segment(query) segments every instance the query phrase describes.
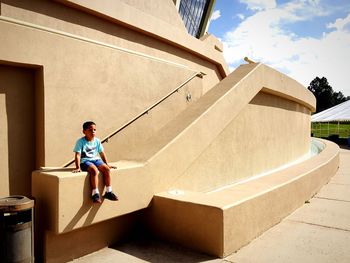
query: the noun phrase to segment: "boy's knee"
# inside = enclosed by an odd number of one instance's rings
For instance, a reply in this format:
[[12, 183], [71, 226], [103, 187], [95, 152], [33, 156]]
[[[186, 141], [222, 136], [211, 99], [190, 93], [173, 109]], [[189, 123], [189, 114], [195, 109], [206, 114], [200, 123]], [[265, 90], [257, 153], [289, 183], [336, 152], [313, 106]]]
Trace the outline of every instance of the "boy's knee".
[[105, 164], [102, 165], [97, 168], [102, 172], [105, 173], [109, 173], [110, 172], [110, 168]]
[[90, 167], [89, 165], [88, 171], [90, 175], [95, 176], [99, 173], [98, 169], [96, 169], [98, 168], [92, 165]]

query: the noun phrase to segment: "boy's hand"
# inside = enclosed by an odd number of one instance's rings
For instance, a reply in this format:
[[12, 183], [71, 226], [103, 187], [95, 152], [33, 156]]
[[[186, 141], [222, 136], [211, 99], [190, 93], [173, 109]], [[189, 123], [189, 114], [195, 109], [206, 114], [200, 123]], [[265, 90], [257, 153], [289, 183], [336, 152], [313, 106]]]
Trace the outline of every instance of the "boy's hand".
[[79, 168], [77, 168], [73, 170], [72, 173], [76, 173], [81, 172], [81, 169]]
[[117, 169], [117, 166], [109, 165], [107, 166], [111, 169]]

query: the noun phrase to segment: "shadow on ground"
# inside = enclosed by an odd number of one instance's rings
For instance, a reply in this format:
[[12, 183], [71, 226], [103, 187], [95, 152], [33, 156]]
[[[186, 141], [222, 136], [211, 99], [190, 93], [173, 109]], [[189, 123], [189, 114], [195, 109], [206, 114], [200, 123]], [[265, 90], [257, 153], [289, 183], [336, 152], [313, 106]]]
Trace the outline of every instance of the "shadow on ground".
[[162, 263], [167, 262], [167, 263], [190, 262], [222, 262], [222, 260], [218, 258], [212, 257], [205, 254], [199, 253], [189, 249], [182, 247], [178, 245], [164, 242], [149, 236], [138, 236], [126, 243], [116, 245], [111, 248], [137, 258], [144, 261], [155, 263]]

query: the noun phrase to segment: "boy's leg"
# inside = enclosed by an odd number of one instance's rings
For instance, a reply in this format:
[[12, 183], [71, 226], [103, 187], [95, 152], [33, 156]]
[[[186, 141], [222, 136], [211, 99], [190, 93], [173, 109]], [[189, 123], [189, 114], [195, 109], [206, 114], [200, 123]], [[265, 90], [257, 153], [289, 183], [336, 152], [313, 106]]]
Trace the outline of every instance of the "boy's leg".
[[90, 184], [92, 189], [97, 189], [98, 187], [98, 177], [99, 171], [98, 169], [95, 165], [91, 164], [87, 169], [88, 174], [89, 172], [90, 178]]
[[98, 165], [98, 170], [102, 173], [104, 180], [104, 182], [107, 187], [112, 185], [111, 184], [110, 169], [105, 163], [104, 163], [99, 166]]
[[98, 166], [98, 170], [102, 173], [104, 178], [104, 182], [106, 186], [106, 192], [104, 196], [104, 198], [106, 198], [113, 201], [117, 201], [118, 199], [118, 197], [112, 192], [111, 181], [110, 170], [109, 166], [104, 163]]
[[87, 169], [88, 174], [89, 172], [90, 178], [90, 183], [92, 190], [92, 198], [94, 203], [99, 203], [103, 202], [101, 201], [98, 189], [98, 179], [99, 171], [97, 167], [93, 164], [91, 164]]

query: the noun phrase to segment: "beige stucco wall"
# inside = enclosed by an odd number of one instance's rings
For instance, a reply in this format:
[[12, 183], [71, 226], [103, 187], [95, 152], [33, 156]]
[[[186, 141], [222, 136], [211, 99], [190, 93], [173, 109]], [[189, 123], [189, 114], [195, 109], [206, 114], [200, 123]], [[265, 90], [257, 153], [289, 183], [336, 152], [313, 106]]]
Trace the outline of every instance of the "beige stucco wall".
[[[145, 192], [151, 189], [150, 178], [144, 178], [141, 169], [128, 174], [127, 167], [122, 166], [117, 176], [124, 178], [119, 181], [122, 185], [113, 185], [114, 189], [120, 190], [120, 197], [125, 198], [129, 193], [131, 197], [116, 203], [106, 201], [100, 206], [93, 206], [86, 198], [76, 211], [75, 217], [68, 223], [69, 230], [76, 225], [85, 224], [84, 228], [57, 234], [53, 231], [45, 231], [44, 255], [48, 262], [61, 262], [72, 259], [122, 240], [136, 227], [135, 223], [147, 224], [150, 229], [161, 238], [210, 254], [222, 257], [235, 251], [289, 214], [311, 197], [327, 182], [337, 169], [339, 161], [338, 154], [339, 147], [332, 143], [325, 141], [326, 147], [321, 154], [305, 161], [256, 179], [227, 187], [221, 190], [207, 193], [188, 191], [178, 194], [166, 191], [155, 195], [147, 210], [140, 210], [139, 212], [113, 218], [99, 223], [90, 224], [97, 218], [117, 210], [124, 210], [132, 202], [137, 202], [138, 197], [142, 201], [146, 200]], [[54, 226], [50, 216], [57, 211], [53, 204], [67, 205], [67, 200], [75, 188], [78, 193], [75, 199], [70, 199], [71, 204], [79, 203], [79, 195], [88, 195], [88, 188], [81, 191], [82, 187], [88, 187], [88, 181], [84, 184], [76, 182], [87, 179], [82, 176], [69, 176], [69, 173], [50, 171], [48, 175], [40, 178], [34, 185], [47, 191], [41, 190], [36, 203], [39, 208], [46, 207], [45, 216], [37, 216], [37, 222], [41, 229]], [[58, 191], [62, 192], [62, 199], [57, 201]], [[66, 220], [66, 214], [60, 214], [61, 220]], [[80, 243], [79, 249], [69, 244]]]
[[116, 244], [116, 240], [121, 242], [130, 240], [132, 233], [139, 225], [139, 213], [133, 213], [106, 221], [100, 224], [96, 224], [80, 231], [76, 231], [61, 235], [56, 235], [51, 232], [46, 233], [45, 239], [47, 241], [45, 245], [44, 251], [40, 251], [40, 254], [44, 253], [45, 262], [56, 263], [71, 261], [83, 256], [92, 251], [96, 251]]
[[0, 155], [0, 178], [1, 182], [0, 191], [0, 196], [4, 196], [20, 194], [30, 196], [31, 194], [31, 173], [35, 168], [36, 153], [35, 126], [35, 96], [36, 92], [35, 85], [35, 70], [33, 69], [0, 64], [0, 119], [1, 125], [0, 140], [1, 144]]
[[145, 220], [148, 224], [149, 228], [161, 238], [219, 257], [224, 257], [238, 250], [268, 229], [276, 224], [289, 214], [302, 205], [319, 191], [322, 186], [328, 182], [338, 169], [339, 161], [339, 146], [331, 142], [321, 141], [326, 145], [321, 153], [309, 159], [255, 179], [228, 186], [213, 192], [203, 193], [188, 191], [176, 193], [168, 191], [156, 194], [152, 202], [152, 206], [146, 212]]
[[237, 117], [233, 119], [211, 144], [201, 154], [196, 160], [173, 185], [172, 187], [185, 190], [196, 191], [209, 191], [247, 177], [260, 174], [276, 168], [285, 165], [289, 162], [296, 160], [309, 153], [310, 147], [310, 110], [300, 104], [263, 92], [259, 92], [244, 108]]
[[[6, 46], [14, 47], [3, 55], [5, 60], [11, 60], [40, 65], [44, 65], [45, 95], [44, 99], [45, 125], [45, 162], [44, 166], [59, 166], [71, 158], [72, 154], [72, 148], [76, 139], [81, 135], [81, 125], [84, 120], [94, 119], [98, 123], [100, 137], [107, 135], [160, 98], [190, 76], [193, 72], [183, 67], [179, 67], [104, 47], [37, 30], [29, 29], [16, 25], [4, 23], [0, 25], [2, 31], [7, 32], [2, 39]], [[64, 128], [64, 132], [59, 130], [58, 125]], [[163, 85], [166, 83], [172, 83], [172, 85]], [[125, 65], [136, 65], [131, 67]], [[108, 65], [104, 61], [109, 61]]]
[[176, 7], [172, 1], [156, 0], [150, 1], [128, 0], [122, 0], [120, 1], [124, 3], [142, 11], [143, 12], [149, 14], [162, 20], [165, 21], [173, 26], [177, 27], [181, 30], [186, 30], [183, 22], [181, 18], [174, 10]]
[[[186, 173], [203, 162], [203, 156], [220, 156], [223, 143], [242, 149], [241, 156], [248, 158], [251, 153], [251, 148], [245, 146], [247, 142], [234, 137], [235, 121], [240, 125], [247, 123], [243, 128], [247, 128], [251, 119], [261, 115], [262, 119], [267, 123], [258, 122], [252, 125], [257, 128], [266, 128], [269, 132], [280, 135], [275, 129], [271, 130], [269, 123], [273, 126], [282, 122], [283, 118], [289, 118], [299, 126], [306, 125], [309, 112], [314, 110], [315, 99], [306, 89], [292, 79], [262, 64], [249, 64], [240, 67], [226, 78], [176, 116], [154, 134], [142, 143], [126, 152], [124, 156], [131, 161], [120, 161], [116, 163], [118, 170], [112, 170], [113, 188], [120, 196], [117, 209], [112, 202], [105, 201], [100, 207], [93, 206], [88, 196], [90, 187], [85, 173], [73, 174], [70, 170], [51, 169], [36, 171], [33, 175], [33, 195], [38, 196], [42, 203], [37, 208], [40, 217], [45, 206], [51, 217], [46, 226], [47, 231], [56, 233], [48, 246], [55, 242], [55, 238], [60, 239], [60, 235], [65, 235], [78, 230], [82, 231], [91, 225], [143, 209], [149, 206], [154, 195], [159, 192], [173, 189]], [[256, 156], [263, 165], [257, 167], [257, 171], [278, 166], [283, 162], [295, 159], [306, 152], [309, 146], [309, 129], [296, 133], [303, 139], [293, 145], [291, 153], [283, 154], [279, 144], [284, 139], [262, 132], [262, 136], [269, 136], [271, 144], [256, 143]], [[244, 167], [244, 161], [238, 164], [242, 169], [242, 174], [235, 174], [225, 173], [225, 169], [236, 169], [234, 165], [227, 160], [232, 158], [232, 148], [224, 148], [231, 156], [220, 163], [206, 163], [208, 170], [223, 173], [213, 180], [214, 174], [196, 174], [197, 178], [188, 178], [192, 183], [192, 189], [199, 191], [205, 191], [211, 188], [214, 181], [218, 186], [248, 176], [252, 171]], [[263, 158], [262, 153], [273, 146], [271, 158]], [[47, 180], [54, 183], [50, 188], [44, 188], [41, 184]], [[295, 136], [295, 130], [291, 128], [283, 131], [290, 136]], [[102, 182], [99, 189], [103, 191]], [[75, 199], [70, 198], [74, 195]]]
[[8, 129], [6, 111], [6, 98], [5, 94], [0, 93], [0, 108], [1, 112], [0, 117], [0, 125], [2, 128], [0, 131], [0, 143], [2, 146], [0, 150], [0, 155], [4, 157], [2, 159], [1, 157], [0, 165], [0, 169], [1, 179], [3, 183], [1, 184], [0, 189], [1, 196], [8, 196], [10, 191], [9, 190], [9, 174], [8, 153], [8, 132], [7, 134]]
[[[101, 0], [98, 2], [94, 2], [86, 0], [56, 0], [56, 1], [68, 6], [72, 6], [85, 12], [101, 17], [118, 24], [122, 24], [132, 29], [143, 33], [171, 46], [175, 46], [188, 52], [193, 55], [192, 59], [199, 57], [207, 61], [210, 61], [215, 64], [221, 76], [226, 76], [229, 72], [226, 62], [223, 59], [222, 53], [217, 50], [211, 41], [209, 41], [205, 38], [200, 41], [194, 37], [188, 34], [184, 27], [178, 28], [175, 21], [175, 26], [173, 25], [172, 18], [175, 14], [174, 13], [166, 19], [165, 19], [158, 15], [158, 17], [150, 16], [147, 9], [141, 10], [142, 5], [137, 4], [137, 8], [133, 8], [129, 5], [125, 5], [122, 1], [117, 1]], [[165, 7], [159, 7], [168, 11], [175, 11]], [[164, 1], [159, 1], [159, 4], [165, 5]]]
[[[44, 141], [39, 166], [60, 166], [72, 158], [72, 147], [76, 139], [81, 136], [81, 123], [87, 119], [94, 119], [98, 125], [98, 137], [104, 137], [117, 129], [185, 80], [196, 71], [202, 71], [206, 73], [205, 81], [195, 80], [187, 85], [195, 99], [208, 90], [222, 78], [217, 68], [218, 62], [209, 61], [186, 50], [131, 29], [127, 25], [103, 19], [70, 7], [51, 1], [22, 2], [7, 0], [1, 2], [1, 36], [0, 59], [4, 61], [43, 66], [44, 92], [43, 103], [43, 117]], [[130, 24], [136, 24], [149, 19], [163, 20], [145, 12], [150, 8], [146, 6], [142, 12], [138, 6], [139, 16], [130, 17]], [[153, 129], [157, 129], [159, 119], [167, 120], [176, 114], [173, 106], [170, 111], [165, 110], [154, 117], [147, 118], [153, 122]], [[205, 45], [202, 41], [191, 38], [191, 45], [196, 42], [200, 49], [211, 50], [222, 59], [222, 54], [209, 45]], [[146, 133], [138, 133], [129, 136], [124, 142], [129, 145], [143, 138]], [[111, 151], [111, 155], [114, 159], [119, 157], [118, 153], [123, 152], [125, 143], [115, 145], [118, 151]], [[188, 38], [185, 30], [175, 29], [182, 33], [177, 38]], [[63, 133], [56, 129], [57, 123], [66, 130]], [[169, 28], [160, 28], [170, 33], [173, 28], [170, 24]], [[182, 96], [178, 101], [182, 105], [187, 105]], [[171, 12], [170, 4], [165, 2], [165, 9]], [[126, 8], [134, 8], [119, 1]], [[177, 16], [175, 8], [171, 16]], [[93, 96], [88, 96], [84, 94], [98, 94]], [[177, 112], [185, 108], [178, 107]], [[159, 122], [160, 127], [165, 123]], [[95, 103], [96, 99], [102, 103]]]
[[[140, 146], [130, 157], [139, 160], [152, 153], [150, 165], [156, 181], [155, 192], [159, 192], [168, 187], [172, 187], [182, 180], [183, 175], [190, 174], [191, 165], [197, 165], [199, 170], [201, 160], [212, 173], [195, 172], [200, 179], [192, 182], [191, 189], [204, 189], [214, 182], [219, 185], [225, 183], [226, 179], [230, 178], [231, 182], [239, 178], [279, 166], [285, 161], [296, 159], [307, 152], [309, 146], [307, 120], [307, 112], [314, 110], [315, 98], [302, 86], [294, 80], [262, 64], [252, 64], [239, 67], [199, 100], [162, 129], [159, 134]], [[273, 135], [269, 134], [271, 145], [275, 147], [273, 155], [268, 159], [262, 157], [265, 150], [258, 137], [252, 145], [257, 147], [255, 157], [259, 157], [259, 161], [263, 165], [256, 164], [257, 168], [244, 168], [241, 174], [232, 174], [226, 178], [229, 172], [224, 172], [222, 177], [213, 173], [220, 173], [231, 168], [236, 165], [233, 161], [236, 149], [242, 149], [243, 162], [237, 163], [238, 170], [240, 165], [244, 166], [246, 161], [253, 162], [249, 157], [246, 146], [252, 138], [243, 137], [249, 141], [241, 140], [231, 132], [237, 117], [240, 125], [245, 122], [245, 128], [251, 127], [266, 127], [260, 121], [255, 124], [249, 119], [253, 116], [257, 117], [257, 108], [253, 114], [248, 114], [243, 111], [260, 91], [274, 95], [280, 98], [267, 96], [267, 98], [275, 98], [275, 105], [267, 109], [266, 114], [274, 113], [275, 119], [264, 117], [271, 125], [282, 125], [283, 117], [289, 115], [306, 129], [297, 134], [303, 139], [294, 145], [293, 153], [278, 155], [283, 151], [281, 147], [282, 138], [274, 135], [280, 135], [278, 130], [269, 128]], [[227, 158], [228, 163], [221, 161], [219, 165], [209, 158], [222, 158], [220, 144], [230, 144], [230, 154]], [[282, 108], [300, 108], [300, 112], [288, 112]], [[285, 132], [285, 136], [295, 136], [293, 128]], [[160, 145], [164, 147], [158, 155], [157, 150]], [[250, 131], [241, 130], [237, 134], [243, 134]], [[226, 127], [231, 127], [231, 131], [225, 132]], [[207, 177], [217, 177], [218, 181], [214, 180]], [[262, 137], [267, 135], [267, 133], [262, 133]], [[207, 155], [207, 160], [201, 158]], [[167, 167], [166, 173], [162, 167]], [[234, 135], [226, 135], [230, 133]]]
[[[81, 125], [83, 121], [91, 119], [97, 122], [98, 137], [102, 138], [112, 133], [200, 70], [206, 74], [203, 79], [196, 77], [168, 99], [113, 138], [105, 146], [110, 161], [115, 162], [120, 169], [112, 171], [113, 188], [120, 196], [119, 204], [104, 202], [99, 206], [94, 206], [89, 198], [90, 187], [86, 173], [73, 174], [70, 169], [44, 169], [33, 172], [32, 191], [24, 190], [19, 194], [32, 194], [36, 199], [37, 247], [47, 261], [58, 262], [82, 255], [107, 245], [114, 240], [120, 240], [132, 226], [127, 220], [135, 220], [133, 212], [148, 208], [155, 194], [174, 188], [203, 192], [270, 169], [297, 158], [306, 153], [309, 145], [309, 113], [315, 109], [315, 97], [297, 82], [262, 64], [243, 65], [227, 77], [228, 69], [221, 52], [222, 46], [214, 37], [203, 37], [200, 41], [188, 35], [171, 4], [172, 0], [142, 3], [138, 1], [39, 0], [27, 1], [1, 0], [0, 5], [0, 65], [14, 65], [22, 71], [29, 66], [31, 87], [22, 97], [31, 100], [30, 110], [35, 120], [27, 119], [31, 128], [34, 145], [29, 146], [27, 152], [34, 152], [36, 166], [60, 166], [73, 158], [72, 149], [76, 139], [82, 136]], [[1, 161], [2, 169], [0, 195], [7, 195], [13, 183], [7, 178], [10, 170], [8, 165], [10, 156], [9, 144], [0, 151], [5, 156]], [[0, 112], [8, 112], [7, 97], [0, 92]], [[0, 124], [9, 130], [9, 116], [1, 114]], [[9, 132], [1, 130], [0, 143], [9, 142]], [[218, 218], [213, 215], [213, 232], [220, 228]], [[68, 245], [67, 240], [83, 244], [80, 249]], [[20, 177], [20, 187], [28, 187], [28, 182]], [[286, 118], [291, 122], [290, 126], [283, 125]], [[21, 132], [22, 126], [16, 123], [15, 128]], [[203, 242], [203, 246], [209, 249], [210, 243]], [[14, 83], [13, 77], [3, 83]], [[96, 237], [92, 245], [88, 237]], [[198, 216], [206, 211], [198, 209]], [[272, 148], [267, 157], [266, 148]], [[116, 230], [114, 234], [108, 232], [111, 228]], [[156, 10], [166, 10], [162, 15]], [[185, 99], [191, 93], [191, 101]], [[99, 186], [102, 193], [103, 182]]]
[[[171, 120], [192, 104], [196, 102], [203, 94], [202, 86], [206, 79], [205, 75], [203, 79], [197, 77], [192, 80], [177, 92], [172, 95], [163, 102], [143, 116], [131, 125], [117, 134], [117, 136], [112, 137], [108, 142], [104, 144], [105, 149], [108, 154], [110, 160], [126, 160], [130, 159], [130, 153], [137, 152], [141, 144], [155, 134], [156, 134]], [[186, 98], [190, 94], [190, 101]]]
[[[105, 203], [87, 224], [85, 219], [92, 203], [88, 201], [89, 183], [86, 177], [86, 173], [72, 174], [70, 170], [51, 169], [36, 171], [33, 175], [33, 193], [41, 195], [52, 195], [49, 189], [43, 189], [38, 186], [43, 178], [56, 178], [57, 182], [54, 187], [58, 194], [53, 197], [56, 201], [50, 205], [51, 214], [54, 219], [49, 228], [58, 233], [69, 231], [147, 207], [155, 193], [167, 190], [175, 186], [182, 180], [184, 187], [188, 180], [192, 183], [191, 189], [198, 191], [205, 191], [212, 187], [213, 182], [219, 186], [268, 168], [276, 168], [283, 162], [294, 160], [307, 152], [310, 146], [308, 130], [302, 131], [296, 135], [306, 139], [291, 145], [291, 153], [285, 154], [280, 146], [284, 139], [272, 135], [278, 133], [267, 124], [273, 126], [281, 123], [284, 117], [289, 117], [298, 125], [306, 125], [307, 119], [303, 113], [295, 110], [299, 107], [303, 109], [314, 102], [305, 89], [284, 75], [260, 64], [242, 66], [174, 118], [143, 143], [125, 153], [129, 161], [117, 161], [118, 170], [112, 170], [113, 188], [123, 196], [133, 196], [120, 203], [117, 209], [110, 209], [110, 204]], [[257, 122], [257, 128], [270, 128], [259, 137], [257, 141], [269, 135], [270, 144], [259, 143], [254, 145], [256, 153], [251, 153], [252, 149], [246, 146], [247, 142], [231, 135], [236, 119], [239, 125], [244, 121], [248, 124], [240, 128], [247, 128], [252, 117], [256, 117], [259, 108], [261, 113], [266, 111], [263, 119], [265, 123]], [[217, 175], [210, 173], [192, 172], [195, 176], [183, 179], [186, 174], [203, 161], [203, 156], [208, 155], [221, 161], [220, 163], [208, 162], [205, 167], [210, 171], [215, 171]], [[285, 89], [284, 96], [294, 98], [294, 101], [259, 92], [269, 89], [261, 87], [266, 87], [275, 92]], [[250, 170], [244, 167], [249, 161], [249, 154], [258, 159], [256, 170]], [[241, 149], [243, 161], [232, 164], [231, 160], [236, 156], [232, 154], [236, 148]], [[270, 158], [263, 158], [263, 154], [267, 148], [272, 148]], [[284, 130], [286, 136], [293, 136], [294, 129]], [[67, 201], [75, 193], [79, 193], [75, 200]], [[230, 169], [236, 171], [234, 175], [224, 172]], [[301, 99], [305, 100], [302, 107], [297, 102]], [[228, 155], [226, 159], [222, 159], [222, 151]], [[232, 146], [226, 148], [221, 147], [225, 143]], [[258, 166], [258, 160], [265, 165]], [[242, 175], [236, 170], [242, 168]], [[290, 84], [294, 88], [287, 91]], [[272, 78], [276, 74], [277, 78]], [[143, 191], [139, 192], [142, 187]]]
[[180, 29], [171, 22], [175, 17], [179, 18], [177, 11], [170, 8], [171, 1], [160, 1], [158, 8], [167, 10], [167, 13], [174, 13], [165, 15], [168, 19], [164, 20], [147, 13], [149, 9], [143, 11], [120, 1], [111, 1], [107, 0], [98, 2], [86, 1], [58, 1], [40, 0], [34, 2], [5, 0], [1, 3], [1, 15], [7, 17], [58, 30], [94, 40], [139, 52], [185, 65], [202, 71], [208, 74], [208, 82], [204, 88], [210, 89], [214, 83], [229, 73], [228, 68], [223, 58], [222, 52], [216, 50], [213, 41], [199, 40], [189, 35], [185, 28]]

